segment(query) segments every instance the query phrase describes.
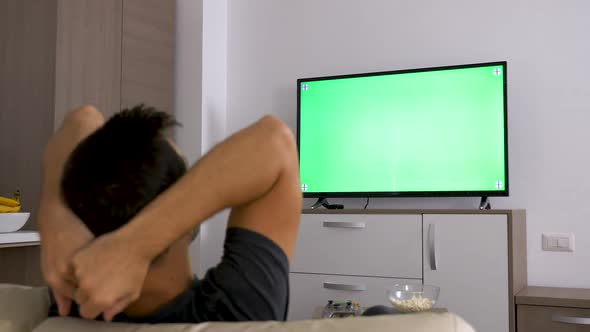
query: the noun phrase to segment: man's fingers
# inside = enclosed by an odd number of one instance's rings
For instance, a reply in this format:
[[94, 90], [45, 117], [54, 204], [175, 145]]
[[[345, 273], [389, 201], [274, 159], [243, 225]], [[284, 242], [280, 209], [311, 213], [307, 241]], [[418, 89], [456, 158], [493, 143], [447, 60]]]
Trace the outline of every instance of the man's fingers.
[[92, 301], [87, 301], [86, 303], [80, 304], [79, 302], [79, 313], [82, 318], [94, 320], [104, 309], [103, 307], [97, 304]]
[[90, 300], [82, 304], [79, 303], [79, 313], [82, 318], [90, 319], [94, 319], [102, 313], [105, 321], [111, 321], [116, 315], [124, 310], [133, 300], [133, 296], [126, 296], [119, 300], [113, 304], [108, 301], [94, 301]]
[[78, 305], [83, 305], [87, 302], [88, 302], [89, 297], [87, 293], [83, 290], [79, 288], [75, 292], [73, 298]]
[[102, 313], [103, 313], [103, 318], [107, 321], [111, 321], [115, 315], [121, 312], [136, 298], [131, 295], [126, 295], [115, 301], [107, 294], [98, 292], [96, 297], [93, 294], [84, 292], [78, 288], [77, 295], [78, 298], [82, 299], [79, 303], [77, 299], [75, 300], [78, 302], [80, 317], [88, 319], [94, 319]]
[[72, 285], [72, 287], [76, 288], [77, 283], [77, 279], [76, 279], [74, 267], [72, 264], [68, 264], [66, 269], [64, 273], [63, 274], [63, 279]]
[[71, 303], [74, 296], [75, 289], [73, 285], [67, 281], [64, 280], [56, 286], [52, 288], [52, 291], [58, 307], [59, 313], [61, 316], [65, 316], [69, 314], [71, 307]]
[[121, 312], [132, 302], [132, 298], [130, 297], [125, 297], [118, 301], [113, 307], [109, 309], [104, 312], [103, 317], [105, 321], [112, 321], [112, 320], [117, 314]]
[[70, 299], [73, 299], [75, 295], [76, 289], [75, 283], [72, 282], [68, 280], [62, 280], [62, 282], [58, 285], [60, 286], [55, 286], [53, 287], [54, 293], [59, 293], [61, 296], [66, 297]]
[[72, 300], [69, 298], [58, 293], [54, 292], [54, 298], [55, 298], [60, 316], [66, 316], [70, 313]]

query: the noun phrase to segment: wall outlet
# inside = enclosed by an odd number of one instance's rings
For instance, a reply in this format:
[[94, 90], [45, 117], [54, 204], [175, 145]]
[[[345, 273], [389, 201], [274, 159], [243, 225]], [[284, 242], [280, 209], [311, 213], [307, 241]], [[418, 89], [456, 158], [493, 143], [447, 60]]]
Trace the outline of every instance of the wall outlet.
[[542, 249], [545, 251], [551, 251], [574, 252], [574, 243], [575, 239], [573, 233], [542, 233]]

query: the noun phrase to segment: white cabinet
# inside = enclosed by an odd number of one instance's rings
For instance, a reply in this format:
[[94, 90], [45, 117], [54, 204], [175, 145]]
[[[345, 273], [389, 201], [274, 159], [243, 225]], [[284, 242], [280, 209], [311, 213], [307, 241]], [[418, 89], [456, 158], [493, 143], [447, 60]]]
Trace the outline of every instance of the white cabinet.
[[291, 267], [290, 282], [291, 286], [289, 312], [288, 316], [289, 320], [310, 319], [315, 309], [326, 304], [328, 300], [343, 301], [349, 300], [359, 302], [363, 307], [387, 303], [386, 289], [397, 283], [422, 283], [422, 216], [415, 214], [381, 215], [350, 213], [352, 214], [303, 214], [297, 243]]
[[461, 316], [479, 332], [489, 332], [508, 331], [509, 317], [508, 235], [507, 215], [485, 215], [423, 214], [424, 234], [424, 283], [440, 286], [441, 290], [438, 305]]
[[523, 210], [454, 210], [450, 211], [440, 210], [309, 210], [303, 212], [300, 231], [291, 269], [291, 294], [289, 319], [309, 319], [316, 307], [325, 305], [328, 300], [342, 301], [346, 300], [359, 301], [363, 307], [387, 303], [386, 288], [398, 282], [434, 284], [441, 288], [438, 306], [458, 314], [473, 325], [478, 332], [514, 332], [514, 295], [526, 285], [526, 247], [525, 214]]

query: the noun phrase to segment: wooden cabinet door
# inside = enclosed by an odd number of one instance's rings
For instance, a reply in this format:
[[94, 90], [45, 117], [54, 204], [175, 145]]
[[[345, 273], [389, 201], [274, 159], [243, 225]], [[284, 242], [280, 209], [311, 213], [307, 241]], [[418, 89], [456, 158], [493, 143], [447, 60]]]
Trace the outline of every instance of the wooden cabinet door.
[[508, 244], [507, 216], [502, 214], [494, 215], [483, 215], [423, 214], [424, 283], [435, 285], [441, 288], [438, 302], [436, 306], [445, 308], [461, 316], [479, 332], [509, 332]]
[[127, 108], [142, 103], [173, 114], [174, 100], [174, 86], [176, 1], [166, 0], [124, 0], [122, 10], [123, 16], [121, 38], [121, 108]]

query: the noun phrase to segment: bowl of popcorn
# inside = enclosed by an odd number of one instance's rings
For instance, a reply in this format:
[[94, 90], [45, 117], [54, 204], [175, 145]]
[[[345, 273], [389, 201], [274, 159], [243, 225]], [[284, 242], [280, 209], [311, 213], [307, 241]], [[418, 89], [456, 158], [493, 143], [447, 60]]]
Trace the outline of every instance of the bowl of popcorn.
[[415, 284], [397, 284], [387, 290], [388, 297], [394, 308], [400, 312], [418, 312], [430, 310], [434, 305], [438, 297], [440, 289], [439, 287], [431, 285]]

